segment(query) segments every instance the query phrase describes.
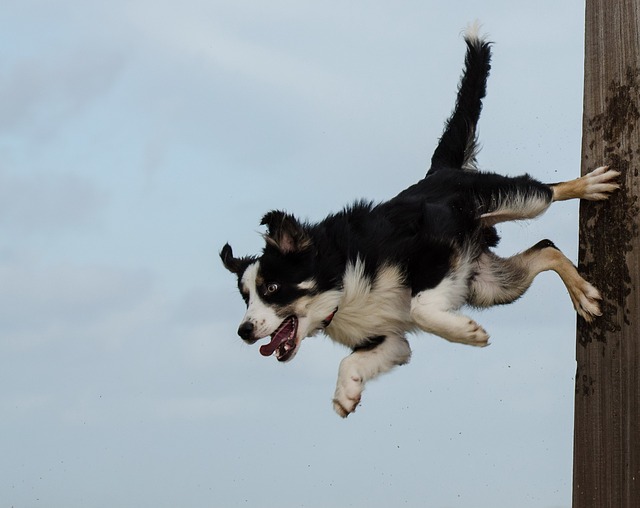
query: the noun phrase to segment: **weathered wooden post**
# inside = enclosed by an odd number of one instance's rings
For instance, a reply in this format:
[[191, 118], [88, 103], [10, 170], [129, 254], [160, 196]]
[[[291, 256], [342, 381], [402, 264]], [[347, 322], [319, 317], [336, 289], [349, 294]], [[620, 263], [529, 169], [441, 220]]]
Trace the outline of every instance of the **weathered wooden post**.
[[621, 189], [606, 202], [581, 202], [580, 210], [579, 268], [603, 294], [602, 316], [589, 325], [579, 318], [577, 332], [577, 362], [575, 407], [573, 508], [640, 508], [640, 235], [640, 0], [586, 0], [585, 76], [582, 155], [582, 174], [604, 163], [621, 172]]

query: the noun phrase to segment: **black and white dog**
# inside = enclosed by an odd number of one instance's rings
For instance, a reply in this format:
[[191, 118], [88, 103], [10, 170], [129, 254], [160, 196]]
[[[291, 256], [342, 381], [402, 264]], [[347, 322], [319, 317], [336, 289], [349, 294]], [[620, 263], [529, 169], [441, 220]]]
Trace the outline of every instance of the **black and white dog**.
[[603, 166], [574, 181], [546, 185], [528, 176], [508, 177], [476, 170], [476, 129], [490, 67], [490, 43], [479, 36], [475, 28], [465, 32], [467, 52], [455, 107], [431, 160], [431, 167], [424, 178], [385, 203], [357, 202], [315, 224], [303, 223], [284, 211], [271, 211], [262, 218], [266, 243], [261, 256], [235, 257], [228, 243], [219, 252], [225, 267], [237, 276], [239, 290], [248, 308], [237, 332], [249, 345], [269, 335], [271, 340], [260, 348], [261, 354], [285, 362], [293, 358], [305, 337], [322, 332], [353, 351], [341, 362], [333, 405], [342, 418], [355, 411], [367, 381], [410, 360], [411, 350], [405, 334], [421, 329], [451, 341], [482, 347], [488, 344], [489, 335], [478, 323], [457, 311], [464, 305], [481, 308], [512, 302], [522, 296], [538, 273], [552, 269], [563, 279], [577, 313], [588, 321], [600, 315], [599, 292], [579, 275], [573, 264], [547, 239], [510, 258], [500, 258], [491, 249], [500, 241], [494, 225], [504, 221], [534, 218], [545, 212], [552, 202], [570, 199], [604, 200], [619, 186], [616, 182], [619, 173]]

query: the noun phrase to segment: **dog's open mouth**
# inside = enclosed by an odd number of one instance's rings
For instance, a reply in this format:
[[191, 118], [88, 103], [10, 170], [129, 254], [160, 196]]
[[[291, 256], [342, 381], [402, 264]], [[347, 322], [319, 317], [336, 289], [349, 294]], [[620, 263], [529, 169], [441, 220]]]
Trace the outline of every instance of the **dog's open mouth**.
[[294, 316], [288, 316], [281, 324], [278, 328], [271, 336], [271, 342], [260, 347], [260, 353], [264, 356], [270, 356], [275, 352], [278, 361], [285, 362], [291, 359], [297, 351], [297, 342], [296, 337], [298, 325], [298, 319]]

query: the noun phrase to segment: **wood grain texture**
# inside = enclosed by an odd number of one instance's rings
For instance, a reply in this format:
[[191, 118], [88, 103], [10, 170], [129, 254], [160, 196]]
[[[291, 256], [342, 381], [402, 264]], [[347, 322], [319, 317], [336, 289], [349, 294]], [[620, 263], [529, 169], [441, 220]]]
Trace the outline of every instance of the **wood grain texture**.
[[585, 77], [582, 155], [582, 175], [604, 163], [621, 172], [622, 188], [608, 202], [581, 202], [580, 210], [579, 270], [603, 293], [602, 309], [604, 314], [591, 325], [578, 318], [576, 355], [577, 363], [575, 405], [573, 508], [639, 508], [640, 502], [640, 199], [640, 0], [586, 0]]

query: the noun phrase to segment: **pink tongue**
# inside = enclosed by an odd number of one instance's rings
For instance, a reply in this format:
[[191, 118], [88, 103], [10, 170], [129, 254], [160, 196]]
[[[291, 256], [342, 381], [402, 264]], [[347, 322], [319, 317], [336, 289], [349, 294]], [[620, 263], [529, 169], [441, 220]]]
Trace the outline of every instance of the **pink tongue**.
[[291, 321], [287, 319], [287, 322], [277, 330], [275, 334], [271, 337], [271, 341], [267, 344], [260, 347], [260, 353], [264, 356], [271, 356], [276, 349], [284, 342], [288, 339], [291, 329]]
[[276, 335], [274, 335], [269, 343], [264, 345], [260, 347], [259, 352], [264, 356], [271, 356], [281, 343], [283, 341]]

